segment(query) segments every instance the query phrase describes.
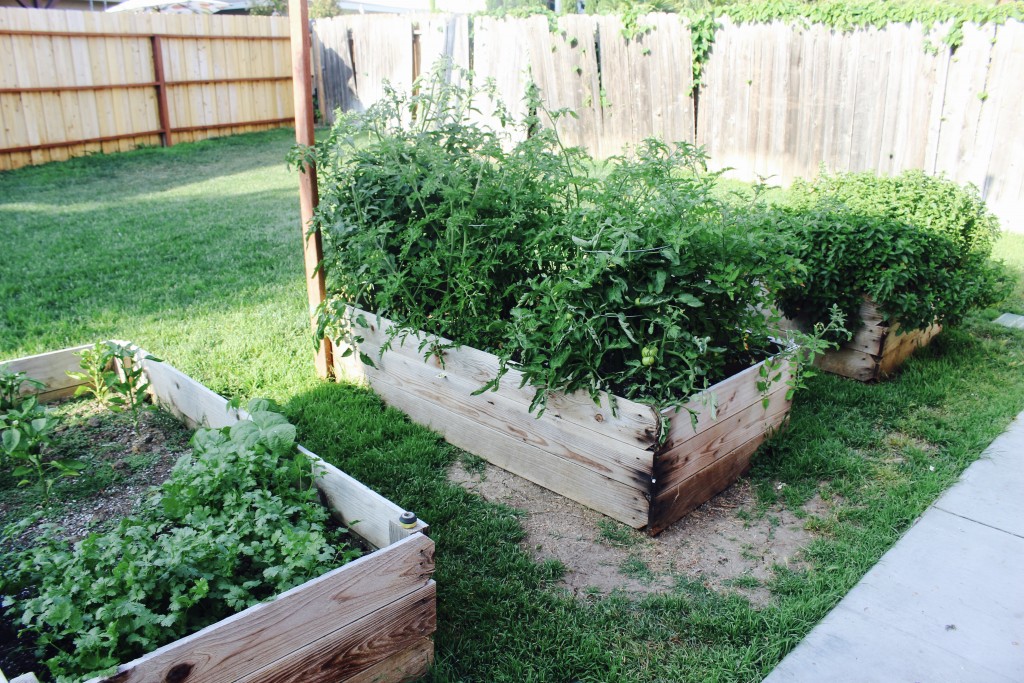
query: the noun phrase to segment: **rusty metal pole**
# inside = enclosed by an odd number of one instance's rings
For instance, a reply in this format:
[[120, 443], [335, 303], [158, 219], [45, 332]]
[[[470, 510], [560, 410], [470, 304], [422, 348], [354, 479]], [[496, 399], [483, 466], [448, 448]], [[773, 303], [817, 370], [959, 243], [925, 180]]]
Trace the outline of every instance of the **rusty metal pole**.
[[[289, 13], [292, 54], [293, 82], [296, 141], [301, 145], [312, 146], [315, 142], [314, 119], [312, 100], [311, 67], [311, 47], [307, 0], [289, 0]], [[317, 268], [323, 256], [322, 237], [319, 229], [307, 236], [309, 226], [318, 202], [318, 193], [315, 166], [311, 163], [302, 167], [300, 175], [300, 207], [305, 269], [311, 326], [315, 331], [316, 327], [315, 310], [326, 299], [325, 274]], [[320, 344], [315, 356], [315, 365], [318, 376], [325, 379], [332, 374], [332, 344], [326, 337]]]

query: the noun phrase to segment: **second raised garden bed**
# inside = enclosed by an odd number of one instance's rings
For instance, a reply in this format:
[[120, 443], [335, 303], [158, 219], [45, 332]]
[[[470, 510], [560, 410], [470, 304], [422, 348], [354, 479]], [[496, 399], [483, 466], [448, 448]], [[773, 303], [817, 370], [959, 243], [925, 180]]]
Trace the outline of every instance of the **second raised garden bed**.
[[[259, 604], [120, 666], [116, 674], [89, 683], [135, 683], [163, 681], [186, 683], [240, 682], [308, 683], [397, 683], [418, 678], [426, 672], [434, 656], [431, 635], [436, 627], [436, 587], [432, 577], [434, 566], [434, 542], [423, 533], [427, 526], [420, 520], [410, 529], [399, 524], [401, 508], [300, 446], [301, 450], [323, 468], [316, 485], [335, 516], [376, 550], [282, 594], [269, 602]], [[140, 350], [135, 356], [147, 372], [153, 401], [193, 427], [225, 427], [245, 418], [245, 412], [229, 408], [226, 400], [170, 365], [151, 360]], [[46, 384], [39, 400], [52, 400], [73, 394], [79, 382], [68, 377], [66, 371], [79, 369], [78, 347], [10, 361], [8, 366]]]
[[[357, 310], [352, 318], [362, 317], [369, 325], [352, 330], [354, 336], [362, 338], [357, 349], [371, 359], [373, 367], [361, 361], [359, 352], [345, 356], [342, 342], [336, 354], [338, 376], [368, 383], [387, 403], [407, 413], [415, 421], [441, 432], [447, 441], [505, 469], [629, 525], [656, 534], [733, 483], [749, 467], [751, 456], [769, 433], [780, 426], [788, 416], [790, 365], [784, 362], [779, 379], [763, 394], [758, 388], [760, 363], [716, 384], [686, 404], [699, 414], [695, 428], [687, 411], [656, 411], [652, 407], [617, 397], [614, 413], [606, 395], [599, 406], [585, 393], [552, 395], [541, 418], [528, 411], [534, 392], [529, 386], [520, 388], [521, 375], [512, 369], [502, 380], [498, 390], [471, 395], [499, 372], [498, 357], [467, 346], [443, 351], [443, 365], [435, 355], [424, 361], [419, 338], [388, 340], [391, 321]], [[659, 440], [662, 421], [668, 421], [668, 438]], [[714, 395], [717, 410], [712, 410], [710, 396]]]
[[[915, 350], [927, 345], [942, 329], [940, 325], [932, 325], [925, 329], [901, 331], [897, 322], [890, 324], [880, 312], [873, 301], [865, 299], [858, 313], [863, 324], [850, 340], [841, 343], [839, 349], [832, 349], [816, 357], [815, 366], [827, 372], [865, 382], [879, 381], [895, 373]], [[796, 329], [804, 329], [808, 326], [790, 320], [789, 325]]]

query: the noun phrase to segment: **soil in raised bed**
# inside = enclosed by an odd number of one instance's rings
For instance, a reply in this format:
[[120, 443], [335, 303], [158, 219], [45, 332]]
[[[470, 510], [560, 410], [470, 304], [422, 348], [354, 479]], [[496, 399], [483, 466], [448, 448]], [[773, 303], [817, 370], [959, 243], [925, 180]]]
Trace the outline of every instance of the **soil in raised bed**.
[[[49, 406], [62, 418], [49, 457], [76, 459], [88, 464], [81, 476], [54, 483], [49, 504], [43, 505], [38, 487], [32, 485], [19, 487], [9, 471], [0, 472], [0, 529], [39, 512], [41, 518], [16, 538], [0, 541], [0, 562], [5, 562], [14, 545], [29, 546], [43, 523], [58, 524], [65, 539], [74, 542], [92, 531], [104, 531], [115, 526], [120, 519], [136, 510], [151, 487], [161, 484], [179, 458], [190, 452], [191, 431], [169, 414], [153, 410], [142, 411], [137, 431], [129, 414], [111, 412], [96, 401], [74, 400]], [[19, 639], [14, 615], [0, 605], [0, 670], [9, 676], [32, 671], [43, 680], [47, 680], [47, 669], [36, 660], [32, 639]]]
[[776, 564], [798, 569], [803, 566], [800, 552], [814, 537], [805, 527], [808, 517], [828, 514], [830, 506], [816, 496], [797, 513], [779, 505], [760, 507], [749, 481], [741, 480], [653, 538], [511, 473], [469, 455], [449, 470], [450, 479], [489, 501], [505, 504], [524, 512], [522, 523], [527, 534], [521, 545], [538, 561], [556, 559], [566, 568], [560, 585], [579, 598], [598, 597], [617, 592], [636, 594], [666, 593], [675, 590], [681, 581], [701, 583], [705, 588], [721, 593], [734, 592], [747, 597], [755, 607], [766, 605], [772, 597], [766, 585]]

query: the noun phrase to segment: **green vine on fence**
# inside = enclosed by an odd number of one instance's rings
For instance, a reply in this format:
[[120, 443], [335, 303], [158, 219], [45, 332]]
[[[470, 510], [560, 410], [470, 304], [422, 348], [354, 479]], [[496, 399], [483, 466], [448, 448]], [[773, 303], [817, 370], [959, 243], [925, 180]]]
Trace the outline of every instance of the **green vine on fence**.
[[[702, 83], [703, 70], [713, 45], [720, 18], [727, 16], [736, 24], [767, 23], [778, 21], [805, 25], [820, 24], [842, 32], [872, 27], [881, 28], [894, 23], [905, 24], [917, 22], [927, 29], [949, 23], [949, 28], [939, 40], [939, 45], [930, 45], [932, 51], [944, 45], [953, 52], [963, 44], [965, 23], [1002, 25], [1009, 20], [1024, 21], [1024, 1], [993, 4], [979, 1], [955, 2], [948, 0], [901, 0], [886, 2], [875, 0], [754, 0], [750, 2], [742, 0], [655, 0], [643, 3], [634, 3], [627, 0], [594, 0], [586, 4], [588, 14], [620, 14], [623, 22], [622, 36], [631, 41], [651, 29], [641, 20], [649, 12], [677, 13], [689, 19], [693, 60], [693, 92], [697, 91]], [[556, 17], [541, 0], [493, 0], [489, 4], [490, 14], [498, 16], [523, 16], [539, 12], [544, 13], [556, 31]]]

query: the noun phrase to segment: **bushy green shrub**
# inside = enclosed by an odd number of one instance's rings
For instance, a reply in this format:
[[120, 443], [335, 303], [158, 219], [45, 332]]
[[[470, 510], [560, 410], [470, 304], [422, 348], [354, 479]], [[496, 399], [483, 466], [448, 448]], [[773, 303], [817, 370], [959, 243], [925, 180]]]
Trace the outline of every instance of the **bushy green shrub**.
[[359, 554], [342, 537], [343, 530], [329, 527], [327, 510], [318, 501], [309, 460], [295, 449], [295, 428], [262, 401], [250, 404], [251, 418], [230, 428], [198, 430], [193, 439], [193, 454], [178, 461], [169, 478], [140, 509], [108, 533], [93, 533], [72, 546], [51, 529], [29, 549], [23, 550], [3, 570], [0, 581], [5, 603], [21, 613], [21, 624], [36, 635], [50, 671], [58, 681], [77, 681], [134, 658], [326, 572]]
[[976, 187], [972, 185], [961, 186], [943, 175], [931, 176], [919, 170], [909, 170], [895, 176], [881, 176], [868, 172], [827, 174], [822, 172], [814, 181], [797, 180], [790, 191], [790, 203], [797, 209], [813, 208], [823, 201], [838, 203], [859, 216], [890, 220], [949, 237], [963, 255], [969, 252], [989, 256], [993, 245], [1000, 233], [998, 219], [987, 208]]
[[579, 149], [565, 149], [552, 129], [538, 125], [545, 113], [535, 99], [527, 101], [532, 114], [521, 121], [509, 121], [499, 105], [495, 117], [526, 138], [514, 143], [505, 131], [474, 124], [472, 107], [487, 102], [482, 92], [446, 84], [436, 75], [409, 98], [393, 92], [365, 113], [343, 116], [314, 153], [320, 169], [321, 206], [314, 220], [326, 239], [324, 264], [332, 299], [322, 324], [344, 328], [345, 306], [350, 304], [390, 318], [399, 325], [394, 332], [421, 330], [498, 354], [503, 368], [520, 368], [537, 391], [533, 407], [543, 406], [549, 391], [617, 392], [659, 404], [679, 404], [694, 392], [769, 353], [771, 294], [798, 275], [799, 265], [781, 243], [784, 237], [716, 198], [714, 188], [719, 175], [706, 172], [703, 152], [687, 144], [672, 147], [652, 140], [603, 167]]
[[961, 187], [946, 178], [928, 176], [917, 170], [894, 177], [881, 177], [868, 173], [821, 174], [816, 180], [794, 182], [784, 206], [767, 212], [766, 220], [792, 239], [796, 256], [806, 268], [806, 277], [781, 291], [777, 301], [787, 316], [811, 322], [826, 319], [829, 307], [836, 303], [845, 313], [852, 332], [860, 326], [858, 311], [864, 297], [872, 298], [889, 321], [899, 322], [903, 330], [925, 328], [934, 323], [956, 324], [973, 308], [992, 305], [1007, 295], [1010, 277], [1003, 267], [988, 258], [999, 231], [998, 223], [973, 187]]

